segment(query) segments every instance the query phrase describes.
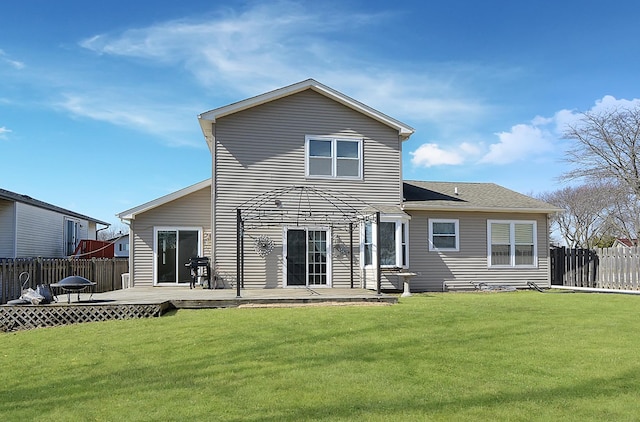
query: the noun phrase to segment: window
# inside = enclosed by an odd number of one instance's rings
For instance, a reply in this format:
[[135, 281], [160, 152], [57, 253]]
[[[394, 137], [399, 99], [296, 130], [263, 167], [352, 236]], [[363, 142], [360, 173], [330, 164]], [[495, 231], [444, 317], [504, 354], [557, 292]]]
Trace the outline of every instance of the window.
[[[380, 266], [388, 268], [400, 267], [404, 268], [408, 268], [408, 222], [406, 217], [397, 219], [390, 217], [382, 217], [380, 224]], [[376, 227], [375, 222], [367, 221], [363, 224], [362, 235], [362, 261], [365, 266], [375, 265], [375, 241]]]
[[429, 219], [429, 251], [459, 251], [459, 221], [456, 219]]
[[537, 244], [536, 240], [537, 232], [536, 221], [505, 221], [489, 220], [487, 232], [488, 234], [488, 267], [537, 267]]
[[306, 136], [306, 176], [316, 177], [339, 178], [362, 179], [362, 139], [342, 139], [311, 136]]

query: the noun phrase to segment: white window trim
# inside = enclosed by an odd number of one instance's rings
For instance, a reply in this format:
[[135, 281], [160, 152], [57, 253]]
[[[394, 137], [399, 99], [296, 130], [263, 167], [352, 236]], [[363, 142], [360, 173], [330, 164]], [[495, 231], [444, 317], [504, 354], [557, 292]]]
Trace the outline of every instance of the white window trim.
[[[382, 269], [395, 268], [409, 269], [410, 244], [409, 237], [409, 216], [399, 216], [387, 215], [380, 218], [380, 223], [395, 223], [395, 229], [396, 233], [395, 237], [396, 249], [396, 263], [401, 265], [380, 265]], [[377, 268], [377, 245], [375, 241], [377, 238], [377, 233], [378, 229], [375, 220], [364, 221], [360, 226], [360, 260], [362, 268]], [[365, 226], [369, 221], [372, 225], [371, 264], [365, 264]], [[404, 224], [405, 248], [406, 257], [404, 265], [402, 263], [402, 232]]]
[[[363, 138], [336, 137], [328, 136], [305, 135], [305, 176], [308, 178], [331, 179], [363, 180]], [[313, 175], [309, 173], [309, 142], [313, 140], [326, 141], [331, 141], [332, 143], [331, 151], [332, 169], [332, 175]], [[337, 149], [336, 145], [337, 141], [358, 142], [359, 166], [359, 176], [337, 176]]]
[[[488, 268], [506, 268], [515, 269], [538, 268], [538, 255], [537, 232], [537, 222], [534, 220], [487, 220], [487, 264]], [[491, 249], [491, 226], [493, 223], [504, 224], [510, 224], [510, 245], [511, 249], [510, 260], [510, 265], [493, 265], [491, 261], [492, 250]], [[533, 228], [533, 264], [529, 265], [515, 265], [515, 234], [514, 225], [516, 224], [532, 224]]]
[[[158, 267], [157, 263], [158, 257], [158, 248], [157, 235], [159, 231], [198, 231], [198, 255], [203, 257], [203, 231], [202, 227], [180, 226], [154, 226], [153, 233], [153, 286], [172, 285], [177, 285], [180, 283], [158, 283]], [[177, 262], [177, 266], [186, 264], [184, 263]]]
[[[429, 219], [428, 229], [428, 233], [429, 251], [444, 252], [459, 252], [460, 242], [459, 219]], [[438, 248], [434, 245], [433, 240], [433, 223], [454, 223], [455, 227], [455, 248]]]

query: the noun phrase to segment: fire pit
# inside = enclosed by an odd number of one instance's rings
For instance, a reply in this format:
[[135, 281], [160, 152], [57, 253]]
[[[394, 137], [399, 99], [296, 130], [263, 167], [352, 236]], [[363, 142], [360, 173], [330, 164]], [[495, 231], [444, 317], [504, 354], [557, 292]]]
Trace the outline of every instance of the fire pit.
[[54, 288], [59, 288], [68, 295], [68, 303], [70, 303], [70, 297], [72, 292], [77, 292], [78, 296], [78, 302], [80, 299], [80, 292], [90, 287], [92, 288], [97, 284], [83, 277], [79, 276], [69, 276], [54, 284], [49, 285]]

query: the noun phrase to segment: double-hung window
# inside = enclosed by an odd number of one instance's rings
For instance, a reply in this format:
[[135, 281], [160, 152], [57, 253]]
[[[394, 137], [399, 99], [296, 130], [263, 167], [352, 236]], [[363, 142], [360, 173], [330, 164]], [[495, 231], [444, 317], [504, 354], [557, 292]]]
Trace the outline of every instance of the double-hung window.
[[[384, 268], [408, 268], [408, 218], [404, 218], [382, 217], [379, 228], [380, 234], [380, 266]], [[371, 221], [367, 221], [363, 224], [362, 235], [362, 261], [365, 266], [375, 265], [376, 235], [378, 229], [375, 223]]]
[[515, 221], [489, 220], [487, 225], [488, 245], [488, 267], [527, 267], [531, 268], [537, 266], [537, 227], [535, 221]]
[[305, 144], [306, 158], [306, 176], [311, 177], [335, 178], [362, 179], [362, 139], [348, 139], [317, 136], [307, 136]]
[[456, 219], [429, 219], [429, 251], [459, 251], [459, 221]]

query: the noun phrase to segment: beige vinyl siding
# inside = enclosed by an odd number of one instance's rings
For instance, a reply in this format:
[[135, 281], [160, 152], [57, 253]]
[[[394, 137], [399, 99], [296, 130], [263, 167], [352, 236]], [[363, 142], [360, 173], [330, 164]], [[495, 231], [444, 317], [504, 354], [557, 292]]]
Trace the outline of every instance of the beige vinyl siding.
[[[132, 245], [130, 267], [130, 272], [134, 285], [141, 286], [152, 286], [154, 282], [153, 278], [154, 258], [154, 227], [158, 226], [191, 227], [202, 227], [203, 235], [211, 232], [211, 187], [207, 187], [161, 206], [140, 214], [131, 222], [130, 231], [132, 238]], [[211, 256], [211, 249], [209, 244], [204, 244], [204, 256]]]
[[[545, 214], [517, 214], [462, 212], [455, 213], [443, 212], [409, 211], [412, 216], [410, 224], [410, 270], [419, 274], [411, 280], [411, 291], [442, 291], [445, 282], [447, 290], [473, 289], [471, 282], [506, 284], [520, 288], [527, 288], [527, 281], [533, 281], [542, 286], [549, 286], [549, 260], [547, 219]], [[537, 229], [537, 268], [487, 268], [487, 220], [519, 220], [536, 221]], [[429, 251], [428, 242], [428, 218], [449, 219], [459, 219], [460, 250], [456, 252], [445, 252]]]
[[[401, 144], [397, 131], [319, 94], [308, 90], [218, 119], [214, 126], [215, 145], [214, 178], [217, 194], [215, 201], [216, 235], [216, 258], [222, 270], [236, 274], [236, 207], [260, 194], [274, 189], [295, 186], [310, 186], [356, 197], [369, 204], [399, 205], [401, 198]], [[305, 178], [305, 135], [345, 137], [363, 140], [363, 180]], [[282, 228], [266, 228], [260, 232], [255, 230], [254, 235], [267, 234], [276, 242], [275, 253], [264, 259], [251, 251], [250, 239], [245, 240], [245, 287], [261, 287], [282, 284]], [[333, 286], [347, 287], [350, 282], [348, 259], [333, 259]], [[358, 244], [359, 236], [356, 228], [354, 243]], [[359, 285], [359, 271], [356, 270], [356, 285]], [[339, 236], [345, 240], [349, 238], [345, 232]]]
[[15, 202], [10, 201], [0, 200], [0, 258], [15, 258]]

